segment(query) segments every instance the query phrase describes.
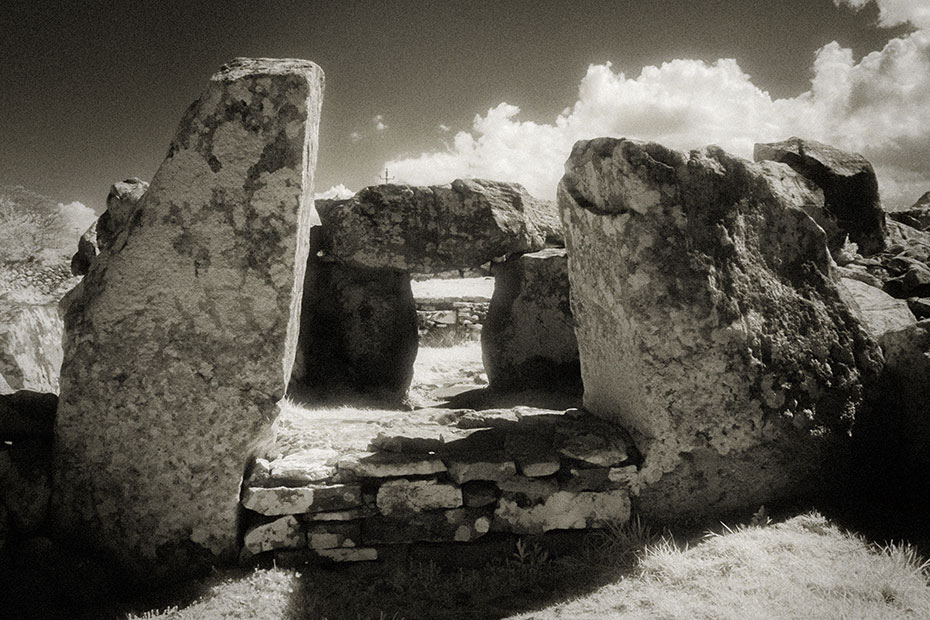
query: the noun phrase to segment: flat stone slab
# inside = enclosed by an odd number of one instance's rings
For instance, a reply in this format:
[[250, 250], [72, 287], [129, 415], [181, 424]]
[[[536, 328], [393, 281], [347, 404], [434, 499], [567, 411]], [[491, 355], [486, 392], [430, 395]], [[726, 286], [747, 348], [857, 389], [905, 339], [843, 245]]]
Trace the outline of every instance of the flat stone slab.
[[375, 561], [379, 558], [377, 549], [371, 548], [338, 548], [336, 549], [324, 549], [316, 550], [316, 553], [320, 556], [335, 562], [360, 562]]
[[474, 480], [486, 480], [491, 481], [505, 479], [516, 474], [516, 466], [512, 459], [503, 451], [473, 454], [465, 453], [444, 456], [450, 477], [457, 483], [461, 484]]
[[381, 485], [377, 493], [376, 504], [381, 513], [385, 515], [400, 513], [418, 512], [428, 510], [461, 507], [463, 501], [461, 488], [448, 484], [444, 484], [431, 480], [417, 480], [413, 481], [400, 479], [388, 481]]
[[245, 508], [267, 515], [281, 515], [344, 510], [357, 507], [362, 504], [361, 488], [356, 485], [339, 484], [328, 486], [281, 487], [261, 487], [247, 488], [243, 495], [242, 503]]
[[395, 453], [363, 453], [344, 457], [338, 461], [337, 469], [350, 472], [358, 477], [385, 478], [407, 476], [428, 476], [446, 471], [446, 466], [439, 458]]
[[268, 523], [252, 527], [246, 533], [244, 539], [244, 547], [253, 554], [257, 554], [277, 549], [296, 549], [306, 545], [305, 535], [299, 523], [295, 517], [289, 515]]

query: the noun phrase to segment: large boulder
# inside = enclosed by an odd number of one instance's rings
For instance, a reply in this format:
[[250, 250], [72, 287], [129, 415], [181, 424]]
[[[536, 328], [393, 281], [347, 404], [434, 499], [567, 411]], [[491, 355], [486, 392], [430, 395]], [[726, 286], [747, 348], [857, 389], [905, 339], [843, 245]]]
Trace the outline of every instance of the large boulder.
[[62, 347], [63, 323], [58, 314], [57, 303], [34, 304], [0, 301], [0, 394], [8, 394], [21, 390], [29, 390], [37, 392], [59, 393], [59, 374], [63, 356]]
[[52, 515], [56, 534], [109, 551], [131, 574], [164, 577], [235, 557], [241, 477], [254, 453], [267, 445], [294, 359], [310, 226], [314, 218], [311, 197], [323, 76], [317, 65], [303, 60], [236, 59], [215, 73], [203, 95], [186, 111], [160, 169], [114, 240], [95, 259], [66, 315], [65, 357], [55, 439], [55, 474]]
[[797, 172], [815, 183], [824, 193], [824, 215], [812, 214], [814, 218], [828, 234], [828, 242], [832, 250], [842, 246], [845, 237], [856, 243], [863, 254], [872, 254], [884, 250], [886, 233], [885, 218], [878, 191], [878, 182], [872, 165], [859, 154], [846, 152], [815, 141], [794, 137], [782, 142], [754, 145], [754, 161], [770, 160], [788, 164]]
[[302, 361], [294, 371], [298, 392], [305, 389], [315, 396], [344, 395], [347, 391], [367, 394], [393, 401], [401, 400], [406, 394], [413, 376], [413, 367], [418, 347], [417, 313], [408, 273], [388, 269], [364, 269], [338, 263], [322, 261], [312, 255], [308, 266], [305, 282], [298, 358]]
[[561, 232], [555, 204], [532, 198], [519, 184], [459, 179], [449, 185], [422, 187], [402, 185], [382, 185], [365, 188], [350, 199], [331, 203], [321, 214], [326, 236], [325, 253], [333, 259], [360, 267], [430, 273], [475, 267], [501, 256], [535, 251], [546, 247], [547, 243], [561, 244]]
[[483, 360], [491, 387], [509, 389], [540, 388], [580, 392], [581, 382], [577, 343], [569, 299], [568, 258], [565, 249], [547, 249], [512, 258], [494, 267], [495, 287], [488, 314], [481, 333]]
[[834, 280], [824, 232], [804, 210], [820, 203], [819, 192], [786, 165], [771, 162], [751, 163], [712, 147], [684, 154], [656, 144], [604, 138], [575, 144], [557, 194], [566, 233], [573, 308], [580, 353], [585, 406], [595, 414], [618, 422], [630, 431], [644, 456], [643, 468], [632, 482], [642, 513], [662, 519], [752, 506], [801, 493], [810, 488], [844, 442], [863, 403], [864, 386], [875, 379], [881, 367], [881, 353], [842, 300]]

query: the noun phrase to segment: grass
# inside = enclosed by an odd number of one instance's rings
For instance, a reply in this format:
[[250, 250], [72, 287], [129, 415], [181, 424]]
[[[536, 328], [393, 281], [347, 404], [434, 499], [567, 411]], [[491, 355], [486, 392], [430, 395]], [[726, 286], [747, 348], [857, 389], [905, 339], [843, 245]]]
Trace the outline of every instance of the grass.
[[725, 528], [690, 543], [678, 542], [669, 534], [658, 535], [638, 521], [590, 535], [571, 553], [547, 553], [544, 542], [522, 540], [493, 564], [479, 569], [446, 569], [432, 562], [405, 561], [393, 564], [295, 570], [270, 567], [219, 580], [198, 600], [186, 606], [128, 616], [132, 620], [143, 618], [177, 619], [250, 618], [273, 620], [296, 619], [421, 619], [510, 618], [514, 620], [700, 618], [719, 620], [755, 618], [871, 619], [930, 618], [930, 589], [927, 563], [906, 543], [878, 547], [842, 530], [817, 513], [807, 513], [773, 525], [750, 525]]

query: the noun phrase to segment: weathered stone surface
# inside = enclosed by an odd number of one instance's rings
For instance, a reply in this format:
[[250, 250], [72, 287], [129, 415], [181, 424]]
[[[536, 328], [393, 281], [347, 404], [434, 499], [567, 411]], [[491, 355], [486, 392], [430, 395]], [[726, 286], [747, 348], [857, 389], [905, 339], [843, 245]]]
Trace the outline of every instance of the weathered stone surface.
[[349, 455], [339, 460], [337, 467], [341, 470], [347, 471], [359, 477], [383, 478], [407, 476], [426, 476], [446, 471], [446, 465], [437, 457], [426, 457], [419, 455], [409, 455], [401, 453], [382, 453], [378, 452]]
[[318, 550], [323, 549], [348, 548], [357, 547], [361, 539], [361, 526], [357, 523], [322, 523], [308, 525], [306, 531], [308, 546], [312, 549]]
[[436, 451], [444, 444], [446, 436], [451, 439], [458, 436], [455, 430], [437, 426], [423, 427], [412, 426], [380, 432], [369, 444], [369, 449], [410, 454], [425, 454]]
[[613, 423], [598, 419], [586, 412], [577, 409], [578, 414], [574, 416], [564, 416], [555, 427], [554, 447], [562, 457], [570, 460], [583, 467], [610, 467], [624, 464], [637, 458], [632, 440], [625, 430]]
[[606, 138], [576, 143], [558, 191], [571, 262], [569, 266], [587, 409], [628, 429], [645, 459], [638, 479], [641, 509], [649, 516], [677, 516], [751, 506], [802, 492], [847, 434], [863, 402], [863, 386], [876, 379], [882, 355], [843, 302], [831, 277], [831, 262], [822, 230], [802, 208], [818, 201], [808, 182], [784, 165], [771, 162], [752, 163], [731, 156], [715, 147], [683, 154], [658, 145]]
[[247, 531], [244, 538], [244, 547], [253, 554], [257, 554], [277, 549], [296, 549], [306, 545], [306, 538], [297, 519], [292, 516], [286, 516], [271, 522], [254, 526]]
[[0, 300], [0, 394], [7, 394], [20, 390], [50, 393], [59, 393], [59, 375], [63, 357], [62, 344], [63, 323], [58, 314], [57, 304], [30, 304], [10, 303]]
[[361, 488], [355, 485], [339, 485], [325, 486], [320, 485], [300, 487], [261, 487], [247, 488], [244, 493], [242, 503], [244, 507], [259, 513], [271, 516], [317, 512], [339, 511], [357, 507], [362, 504]]
[[46, 518], [51, 490], [51, 450], [47, 441], [39, 440], [23, 440], [14, 442], [10, 445], [0, 444], [0, 503], [8, 509], [10, 522], [20, 535], [29, 535], [35, 533], [43, 524]]
[[566, 251], [562, 249], [548, 249], [515, 257], [494, 266], [495, 286], [488, 314], [481, 333], [483, 359], [490, 386], [501, 389], [543, 388], [581, 393], [581, 382], [577, 343], [570, 306]]
[[128, 223], [135, 208], [150, 185], [136, 177], [111, 186], [107, 199], [107, 210], [96, 220], [91, 225], [79, 239], [77, 252], [71, 258], [71, 273], [76, 276], [86, 275], [98, 252], [109, 247], [117, 236]]
[[58, 399], [55, 394], [43, 393], [22, 390], [6, 395], [0, 395], [0, 440], [10, 440], [31, 437], [44, 437], [51, 438], [53, 431]]
[[419, 480], [413, 481], [400, 479], [388, 481], [381, 485], [378, 491], [376, 502], [378, 508], [383, 515], [399, 514], [446, 508], [457, 508], [463, 505], [461, 489], [449, 484], [444, 484], [431, 480]]
[[473, 480], [486, 480], [491, 481], [505, 479], [516, 474], [516, 466], [508, 454], [502, 451], [474, 453], [461, 453], [443, 456], [450, 476], [456, 483], [461, 484]]
[[421, 542], [468, 542], [481, 537], [489, 531], [492, 514], [490, 510], [459, 508], [450, 510], [423, 512], [396, 518], [392, 517], [375, 517], [364, 520], [362, 528], [363, 538], [366, 544], [391, 544]]
[[630, 518], [630, 504], [629, 495], [626, 490], [615, 490], [601, 493], [587, 492], [574, 493], [566, 491], [558, 491], [541, 502], [524, 506], [518, 501], [505, 494], [501, 499], [494, 516], [494, 530], [503, 529], [519, 534], [537, 534], [556, 529], [576, 529], [599, 528], [611, 522], [624, 523]]
[[291, 373], [310, 226], [315, 215], [310, 201], [323, 77], [317, 65], [301, 60], [236, 59], [215, 74], [203, 96], [186, 111], [159, 172], [109, 247], [97, 256], [82, 284], [82, 292], [67, 310], [63, 390], [56, 426], [54, 514], [57, 531], [108, 550], [131, 571], [153, 577], [235, 556], [239, 494], [243, 473], [254, 452], [268, 442], [277, 407]]
[[321, 483], [330, 479], [337, 473], [335, 463], [339, 457], [336, 450], [316, 448], [306, 450], [279, 458], [269, 462], [263, 459], [258, 459], [256, 465], [261, 464], [262, 468], [267, 470], [261, 480], [256, 477], [258, 466], [250, 479], [250, 486], [303, 486], [308, 484]]
[[418, 345], [417, 316], [409, 275], [400, 271], [385, 269], [363, 269], [321, 260], [315, 256], [310, 256], [304, 287], [307, 292], [304, 298], [301, 316], [301, 336], [300, 351], [302, 366], [295, 375], [295, 382], [317, 393], [341, 389], [380, 393], [398, 400], [404, 396], [411, 382]]
[[885, 250], [885, 217], [879, 196], [877, 179], [871, 164], [859, 154], [846, 152], [818, 142], [794, 137], [782, 142], [754, 145], [754, 161], [770, 160], [787, 164], [800, 174], [814, 182], [824, 193], [824, 215], [808, 211], [828, 234], [828, 243], [832, 249], [840, 247], [847, 233], [852, 242], [856, 243], [863, 254], [872, 254]]
[[856, 280], [841, 277], [839, 281], [840, 286], [839, 291], [850, 307], [855, 312], [870, 335], [877, 341], [888, 331], [899, 329], [916, 322], [916, 318], [909, 308], [906, 301], [894, 298], [880, 289]]
[[450, 185], [422, 187], [399, 185], [383, 185], [367, 187], [348, 200], [335, 202], [321, 215], [326, 236], [325, 253], [341, 262], [374, 269], [394, 269], [407, 272], [430, 273], [478, 266], [496, 257], [539, 250], [549, 242], [561, 242], [561, 233], [555, 205], [531, 197], [520, 185], [490, 181], [458, 179]]

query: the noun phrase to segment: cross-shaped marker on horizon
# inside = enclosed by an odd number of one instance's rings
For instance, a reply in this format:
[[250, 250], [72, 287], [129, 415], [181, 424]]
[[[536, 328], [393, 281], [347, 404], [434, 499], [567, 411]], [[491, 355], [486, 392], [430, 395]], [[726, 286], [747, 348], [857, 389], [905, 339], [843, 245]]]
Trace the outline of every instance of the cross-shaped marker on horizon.
[[391, 176], [390, 178], [388, 175], [388, 170], [386, 167], [383, 178], [379, 176], [379, 180], [383, 180], [384, 184], [388, 184], [390, 181], [395, 179], [395, 177]]

